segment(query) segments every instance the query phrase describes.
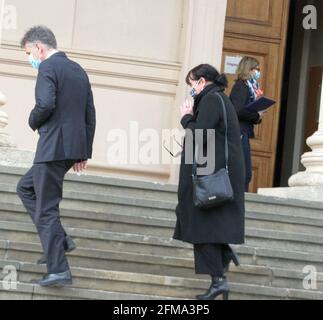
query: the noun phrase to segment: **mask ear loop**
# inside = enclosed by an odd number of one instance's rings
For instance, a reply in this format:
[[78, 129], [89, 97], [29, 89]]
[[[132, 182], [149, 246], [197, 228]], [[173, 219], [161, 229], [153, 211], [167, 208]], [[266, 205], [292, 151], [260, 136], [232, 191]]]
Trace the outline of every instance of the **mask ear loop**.
[[202, 78], [200, 78], [197, 82], [194, 87], [195, 90], [196, 88], [199, 84]]
[[191, 97], [195, 98], [193, 97], [195, 97], [197, 93], [196, 92], [196, 88], [199, 84], [201, 80], [201, 77], [192, 88], [191, 92], [190, 93]]

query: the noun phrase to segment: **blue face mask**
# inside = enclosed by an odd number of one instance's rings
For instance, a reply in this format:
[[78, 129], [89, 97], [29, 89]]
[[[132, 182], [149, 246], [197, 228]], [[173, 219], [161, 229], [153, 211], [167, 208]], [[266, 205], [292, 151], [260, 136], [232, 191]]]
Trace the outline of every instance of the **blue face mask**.
[[261, 72], [258, 70], [257, 69], [253, 77], [257, 82], [261, 77]]
[[29, 62], [34, 69], [39, 69], [39, 67], [42, 61], [40, 60], [34, 59], [33, 55], [31, 54], [33, 53], [30, 53], [28, 58]]
[[197, 87], [200, 81], [201, 80], [198, 80], [191, 91], [190, 94], [192, 98], [195, 98], [197, 95], [196, 87]]

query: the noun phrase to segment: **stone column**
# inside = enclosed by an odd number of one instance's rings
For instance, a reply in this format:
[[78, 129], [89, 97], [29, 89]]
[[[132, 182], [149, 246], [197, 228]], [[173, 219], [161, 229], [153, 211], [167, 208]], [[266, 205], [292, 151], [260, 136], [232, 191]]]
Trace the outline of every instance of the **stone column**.
[[[222, 58], [224, 32], [227, 4], [227, 0], [190, 0], [186, 2], [184, 25], [185, 27], [185, 32], [182, 38], [182, 67], [180, 75], [179, 84], [174, 109], [171, 126], [175, 128], [183, 129], [180, 124], [180, 106], [188, 95], [188, 88], [185, 79], [187, 72], [192, 68], [201, 63], [208, 63], [214, 66], [220, 71]], [[171, 168], [169, 183], [174, 184], [178, 184], [179, 166], [174, 164]]]
[[305, 166], [306, 170], [293, 175], [289, 180], [289, 188], [258, 189], [258, 193], [264, 195], [296, 199], [323, 202], [323, 125], [323, 76], [322, 74], [321, 96], [319, 118], [319, 126], [317, 131], [312, 136], [307, 139], [307, 145], [313, 150], [304, 154], [301, 159], [302, 164]]
[[[15, 146], [11, 137], [5, 132], [5, 128], [8, 124], [8, 118], [7, 114], [3, 111], [0, 110], [0, 147], [13, 147]], [[7, 100], [3, 93], [1, 91], [0, 93], [0, 108], [6, 104]]]
[[[23, 167], [29, 167], [33, 164], [34, 152], [27, 150], [22, 150], [18, 149], [14, 143], [12, 138], [5, 132], [5, 128], [8, 124], [8, 116], [4, 111], [0, 111], [0, 166]], [[6, 104], [7, 100], [5, 96], [0, 91], [0, 108]]]
[[312, 136], [307, 139], [307, 145], [313, 150], [310, 152], [308, 152], [303, 155], [301, 161], [307, 171], [297, 173], [289, 179], [289, 187], [310, 186], [319, 186], [323, 187], [323, 77], [322, 77], [320, 109], [319, 116], [319, 125], [318, 130]]

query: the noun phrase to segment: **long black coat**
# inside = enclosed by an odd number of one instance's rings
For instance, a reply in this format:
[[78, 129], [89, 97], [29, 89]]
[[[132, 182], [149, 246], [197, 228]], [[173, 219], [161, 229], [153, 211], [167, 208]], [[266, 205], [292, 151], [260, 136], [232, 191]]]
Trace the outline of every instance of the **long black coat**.
[[29, 117], [29, 125], [34, 131], [38, 130], [40, 136], [37, 147], [34, 163], [47, 162], [71, 159], [80, 160], [90, 159], [92, 156], [92, 146], [95, 132], [96, 122], [96, 115], [92, 91], [88, 76], [81, 66], [67, 58], [66, 54], [62, 52], [57, 52], [41, 63], [38, 74], [35, 93], [36, 99], [36, 104]]
[[[178, 204], [176, 210], [177, 222], [173, 238], [179, 240], [195, 244], [203, 243], [238, 244], [244, 243], [244, 221], [245, 217], [244, 194], [244, 188], [245, 174], [243, 153], [241, 144], [239, 123], [235, 109], [230, 100], [223, 92], [225, 90], [215, 85], [209, 85], [196, 97], [194, 107], [194, 115], [187, 115], [182, 118], [181, 123], [184, 129], [193, 131], [199, 129], [215, 129], [215, 171], [225, 167], [225, 134], [225, 130], [223, 118], [223, 111], [220, 99], [214, 92], [219, 92], [224, 100], [227, 112], [228, 120], [229, 164], [229, 174], [234, 193], [234, 201], [227, 203], [220, 207], [208, 209], [207, 210], [196, 207], [193, 202], [192, 164], [185, 164], [185, 143], [192, 143], [192, 139], [187, 140], [190, 135], [186, 134], [180, 169], [178, 192]], [[204, 145], [204, 150], [207, 150], [206, 145]]]

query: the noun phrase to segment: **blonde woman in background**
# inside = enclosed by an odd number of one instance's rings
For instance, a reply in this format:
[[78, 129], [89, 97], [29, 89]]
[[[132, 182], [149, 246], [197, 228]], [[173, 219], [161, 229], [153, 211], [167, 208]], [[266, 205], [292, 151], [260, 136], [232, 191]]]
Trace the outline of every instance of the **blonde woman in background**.
[[230, 98], [237, 112], [240, 125], [241, 137], [245, 162], [246, 177], [245, 184], [245, 192], [248, 192], [250, 182], [252, 178], [252, 164], [250, 143], [250, 139], [255, 138], [254, 129], [254, 125], [260, 124], [266, 111], [260, 112], [250, 111], [245, 107], [263, 95], [263, 91], [260, 89], [259, 80], [261, 77], [260, 65], [258, 60], [252, 57], [246, 56], [240, 61], [237, 71], [237, 79], [231, 93]]

